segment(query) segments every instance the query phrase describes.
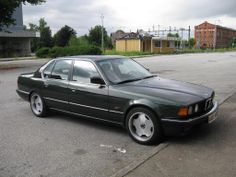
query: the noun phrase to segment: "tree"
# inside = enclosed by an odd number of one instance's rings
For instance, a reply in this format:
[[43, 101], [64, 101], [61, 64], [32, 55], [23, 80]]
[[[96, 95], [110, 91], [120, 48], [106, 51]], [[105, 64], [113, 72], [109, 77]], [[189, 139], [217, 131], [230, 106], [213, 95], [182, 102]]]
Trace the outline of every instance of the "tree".
[[[95, 26], [95, 27], [90, 29], [88, 38], [90, 43], [92, 43], [92, 44], [97, 46], [101, 46], [102, 30], [102, 26], [98, 25], [99, 26]], [[108, 48], [112, 47], [111, 40], [109, 36], [108, 37], [107, 32], [105, 28], [103, 28], [104, 36], [104, 46], [106, 47], [110, 47]]]
[[89, 45], [89, 43], [88, 36], [86, 35], [84, 35], [79, 37], [73, 36], [71, 37], [69, 43], [70, 46], [85, 46]]
[[167, 37], [175, 37], [179, 38], [179, 34], [178, 33], [174, 34], [173, 33], [169, 33], [168, 32]]
[[55, 45], [63, 47], [69, 45], [69, 42], [72, 36], [76, 36], [76, 31], [72, 28], [66, 25], [60, 29], [54, 36]]
[[41, 18], [39, 21], [39, 26], [36, 25], [31, 23], [29, 25], [30, 29], [29, 30], [35, 31], [40, 33], [40, 38], [35, 38], [33, 39], [31, 44], [31, 48], [33, 52], [40, 48], [45, 47], [52, 47], [53, 45], [53, 41], [50, 27], [46, 25], [48, 24], [47, 23], [44, 18]]
[[188, 42], [190, 48], [194, 47], [194, 46], [196, 42], [194, 38], [190, 38]]
[[27, 2], [33, 5], [37, 5], [42, 3], [46, 1], [44, 0], [1, 0], [0, 3], [0, 32], [4, 26], [7, 26], [11, 25], [15, 23], [15, 21], [12, 17], [12, 15], [15, 9], [20, 6], [21, 3], [25, 3], [24, 4]]

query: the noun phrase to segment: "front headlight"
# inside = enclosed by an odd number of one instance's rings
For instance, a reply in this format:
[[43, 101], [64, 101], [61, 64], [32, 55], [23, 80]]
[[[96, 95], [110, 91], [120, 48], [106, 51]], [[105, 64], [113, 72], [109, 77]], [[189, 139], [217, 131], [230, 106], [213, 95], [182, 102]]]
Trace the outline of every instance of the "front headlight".
[[200, 105], [196, 104], [194, 110], [194, 111], [196, 114], [199, 110], [199, 106]]
[[188, 110], [188, 115], [191, 115], [193, 112], [193, 107], [191, 105]]

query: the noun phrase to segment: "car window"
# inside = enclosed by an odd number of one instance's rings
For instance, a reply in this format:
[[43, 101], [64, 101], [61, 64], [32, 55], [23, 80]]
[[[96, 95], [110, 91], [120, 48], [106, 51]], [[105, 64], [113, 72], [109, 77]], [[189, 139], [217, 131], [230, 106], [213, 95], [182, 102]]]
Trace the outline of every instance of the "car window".
[[106, 77], [113, 83], [118, 83], [131, 80], [136, 80], [151, 76], [153, 75], [149, 72], [142, 66], [136, 62], [130, 59], [126, 59], [118, 58], [117, 59], [107, 60], [102, 60], [97, 62], [99, 67], [100, 67]]
[[87, 61], [76, 61], [74, 62], [73, 77], [72, 76], [73, 81], [76, 81], [86, 83], [90, 83], [90, 78], [94, 77], [98, 77], [100, 76], [97, 70], [93, 64], [91, 62]]
[[51, 77], [55, 79], [59, 79], [66, 80], [68, 79], [69, 71], [70, 73], [71, 64], [71, 60], [61, 60], [57, 61], [54, 67], [51, 75], [52, 75]]
[[43, 71], [43, 75], [46, 79], [47, 78], [51, 75], [52, 69], [54, 65], [55, 61], [52, 61]]

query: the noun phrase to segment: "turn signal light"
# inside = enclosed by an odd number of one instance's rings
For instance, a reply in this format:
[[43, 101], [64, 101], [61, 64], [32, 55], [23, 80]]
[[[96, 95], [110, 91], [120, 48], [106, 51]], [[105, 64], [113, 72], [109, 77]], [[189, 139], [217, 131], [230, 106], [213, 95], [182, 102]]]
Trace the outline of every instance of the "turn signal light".
[[180, 108], [178, 112], [178, 116], [185, 117], [188, 115], [188, 108], [187, 108], [183, 107], [185, 108]]

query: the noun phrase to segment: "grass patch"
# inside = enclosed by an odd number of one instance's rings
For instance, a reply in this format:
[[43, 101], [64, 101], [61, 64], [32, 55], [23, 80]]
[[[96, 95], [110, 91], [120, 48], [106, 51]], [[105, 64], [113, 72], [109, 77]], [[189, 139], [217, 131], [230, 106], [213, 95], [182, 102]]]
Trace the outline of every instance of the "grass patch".
[[115, 50], [105, 50], [105, 52], [103, 52], [103, 55], [114, 55], [129, 56], [141, 56], [150, 55], [154, 55], [152, 53], [148, 52], [138, 52], [134, 51], [130, 52], [119, 52]]

